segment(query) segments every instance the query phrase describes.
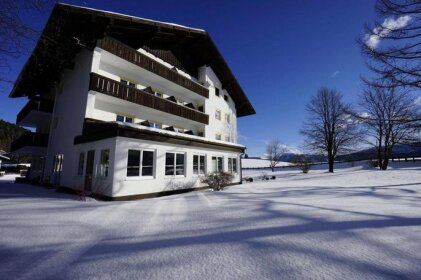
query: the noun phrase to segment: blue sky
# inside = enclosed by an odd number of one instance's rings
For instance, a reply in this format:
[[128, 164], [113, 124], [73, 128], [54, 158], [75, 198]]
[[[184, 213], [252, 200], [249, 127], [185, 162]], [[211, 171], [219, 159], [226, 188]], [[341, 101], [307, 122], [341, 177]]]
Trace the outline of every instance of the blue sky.
[[[66, 3], [107, 10], [157, 20], [171, 22], [204, 29], [208, 31], [257, 111], [256, 115], [238, 119], [239, 142], [247, 146], [247, 153], [252, 156], [263, 155], [265, 148], [265, 143], [277, 138], [287, 145], [299, 147], [302, 141], [298, 131], [306, 117], [305, 105], [321, 85], [335, 88], [343, 94], [347, 102], [354, 102], [361, 89], [360, 75], [366, 75], [368, 71], [355, 40], [363, 34], [364, 23], [372, 24], [375, 18], [374, 0], [298, 1], [183, 1], [179, 0], [129, 1], [86, 1], [66, 1]], [[11, 87], [2, 85], [0, 96], [0, 118], [14, 123], [16, 115], [26, 102], [23, 98], [15, 99], [7, 98]], [[13, 61], [10, 78], [14, 80], [24, 64], [26, 57]], [[28, 22], [39, 29], [43, 27], [47, 19], [46, 15], [28, 18]]]

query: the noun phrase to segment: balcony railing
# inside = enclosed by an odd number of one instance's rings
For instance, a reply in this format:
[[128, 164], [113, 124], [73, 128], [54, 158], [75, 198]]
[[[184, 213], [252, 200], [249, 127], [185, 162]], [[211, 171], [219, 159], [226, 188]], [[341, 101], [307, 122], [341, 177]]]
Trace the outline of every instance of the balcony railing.
[[12, 142], [11, 147], [12, 152], [22, 148], [25, 147], [47, 147], [49, 135], [48, 134], [27, 132], [29, 133], [24, 134], [16, 140]]
[[205, 124], [209, 124], [209, 116], [199, 111], [178, 104], [160, 97], [155, 96], [145, 91], [128, 86], [124, 84], [92, 72], [91, 75], [89, 90], [95, 91], [140, 105], [155, 109], [163, 112], [171, 114]]
[[206, 98], [209, 98], [209, 90], [200, 84], [184, 76], [147, 56], [128, 46], [114, 39], [109, 37], [105, 37], [97, 42], [97, 46], [115, 55], [162, 77], [181, 86], [194, 92]]
[[16, 123], [18, 124], [32, 111], [38, 111], [50, 113], [53, 111], [53, 107], [54, 105], [52, 101], [46, 100], [36, 99], [32, 99], [28, 101], [28, 102], [21, 110], [18, 114], [16, 119]]

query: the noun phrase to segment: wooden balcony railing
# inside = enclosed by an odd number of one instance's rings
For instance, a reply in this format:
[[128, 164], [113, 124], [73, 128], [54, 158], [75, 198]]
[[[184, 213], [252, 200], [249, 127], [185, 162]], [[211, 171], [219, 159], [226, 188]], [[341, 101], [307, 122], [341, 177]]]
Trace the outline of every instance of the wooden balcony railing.
[[114, 39], [109, 37], [105, 37], [97, 42], [97, 46], [134, 64], [141, 67], [166, 79], [177, 84], [198, 94], [206, 98], [209, 98], [209, 90], [200, 84], [184, 76], [147, 56], [128, 46]]
[[153, 95], [145, 91], [128, 86], [124, 84], [92, 72], [91, 75], [89, 90], [95, 91], [124, 100], [171, 114], [205, 124], [209, 124], [209, 116], [201, 112], [173, 102]]
[[34, 99], [29, 100], [28, 102], [21, 110], [17, 115], [16, 122], [18, 124], [32, 111], [38, 111], [52, 113], [54, 105], [52, 101], [39, 99], [34, 98]]
[[48, 134], [27, 132], [20, 137], [11, 143], [11, 150], [12, 152], [17, 150], [21, 148], [29, 146], [30, 147], [47, 147], [48, 143], [49, 136]]

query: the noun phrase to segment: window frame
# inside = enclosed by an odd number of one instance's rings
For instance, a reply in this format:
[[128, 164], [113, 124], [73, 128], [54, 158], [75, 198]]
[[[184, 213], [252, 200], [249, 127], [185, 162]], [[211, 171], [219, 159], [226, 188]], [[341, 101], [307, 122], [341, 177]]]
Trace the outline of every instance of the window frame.
[[[110, 149], [108, 148], [104, 149], [101, 149], [100, 151], [99, 166], [97, 174], [98, 175], [97, 177], [103, 178], [107, 178], [109, 174], [110, 160]], [[107, 157], [106, 163], [103, 163], [104, 155], [107, 154], [108, 158]], [[105, 169], [105, 173], [104, 171]]]
[[[193, 158], [192, 165], [193, 176], [197, 176], [206, 175], [207, 171], [206, 156], [205, 154], [193, 154]], [[197, 164], [197, 173], [195, 173], [195, 158], [196, 156], [198, 161]], [[202, 165], [203, 167], [203, 173], [200, 172], [201, 168]]]
[[222, 141], [222, 134], [218, 133], [215, 134], [215, 139], [219, 141]]
[[[224, 156], [212, 156], [211, 160], [212, 162], [212, 172], [223, 172], [224, 170]], [[213, 163], [214, 157], [216, 161], [216, 170], [213, 168], [215, 167]], [[219, 163], [218, 159], [221, 159], [221, 168], [219, 168]]]
[[[134, 124], [135, 122], [135, 117], [133, 116], [123, 114], [119, 113], [115, 113], [116, 115], [115, 121], [125, 123], [129, 123]], [[118, 118], [119, 117], [123, 117], [123, 121], [119, 121]], [[131, 122], [128, 122], [127, 119], [131, 119]]]
[[[166, 152], [165, 155], [165, 166], [164, 173], [165, 177], [186, 177], [186, 153], [184, 152]], [[177, 164], [177, 155], [183, 155], [183, 174], [177, 174], [177, 166], [181, 164]], [[172, 165], [168, 165], [167, 162], [167, 155], [169, 154], [173, 154], [173, 163]], [[167, 167], [169, 167], [172, 166], [173, 168], [173, 174], [167, 174]]]
[[215, 96], [220, 97], [220, 89], [217, 87], [215, 87]]
[[215, 119], [219, 120], [220, 122], [221, 120], [222, 116], [221, 118], [222, 113], [221, 110], [217, 109], [215, 111]]
[[[149, 121], [149, 127], [158, 129], [162, 129], [163, 124], [159, 122], [153, 121]], [[160, 127], [155, 127], [158, 126]]]
[[[147, 179], [151, 179], [155, 178], [156, 162], [156, 151], [152, 149], [144, 149], [129, 148], [127, 151], [126, 172], [126, 180]], [[134, 151], [139, 152], [139, 161], [135, 167], [137, 167], [138, 175], [128, 175], [129, 165], [129, 153], [130, 151]], [[144, 152], [151, 152], [152, 154], [152, 166], [146, 165], [148, 166], [145, 166], [143, 161], [144, 159]], [[143, 173], [143, 169], [144, 167], [152, 167], [152, 175], [142, 175]]]
[[[232, 173], [238, 174], [238, 158], [236, 157], [228, 157], [228, 172], [232, 174], [234, 174]], [[235, 161], [235, 165], [234, 163]]]

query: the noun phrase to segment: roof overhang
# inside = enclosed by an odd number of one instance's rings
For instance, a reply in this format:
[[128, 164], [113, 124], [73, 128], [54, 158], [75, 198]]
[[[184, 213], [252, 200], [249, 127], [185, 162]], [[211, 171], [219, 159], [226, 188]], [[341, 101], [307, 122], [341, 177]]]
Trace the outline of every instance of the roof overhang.
[[203, 30], [179, 25], [129, 16], [111, 12], [64, 4], [56, 4], [32, 54], [26, 63], [17, 80], [9, 96], [14, 97], [41, 95], [49, 95], [55, 83], [59, 82], [62, 70], [66, 68], [72, 68], [76, 54], [83, 48], [93, 49], [97, 41], [105, 36], [111, 36], [136, 49], [144, 47], [158, 56], [172, 57], [175, 64], [195, 76], [198, 66], [207, 65], [212, 68], [220, 80], [224, 89], [228, 91], [235, 103], [238, 117], [255, 114], [255, 110], [207, 32]]

